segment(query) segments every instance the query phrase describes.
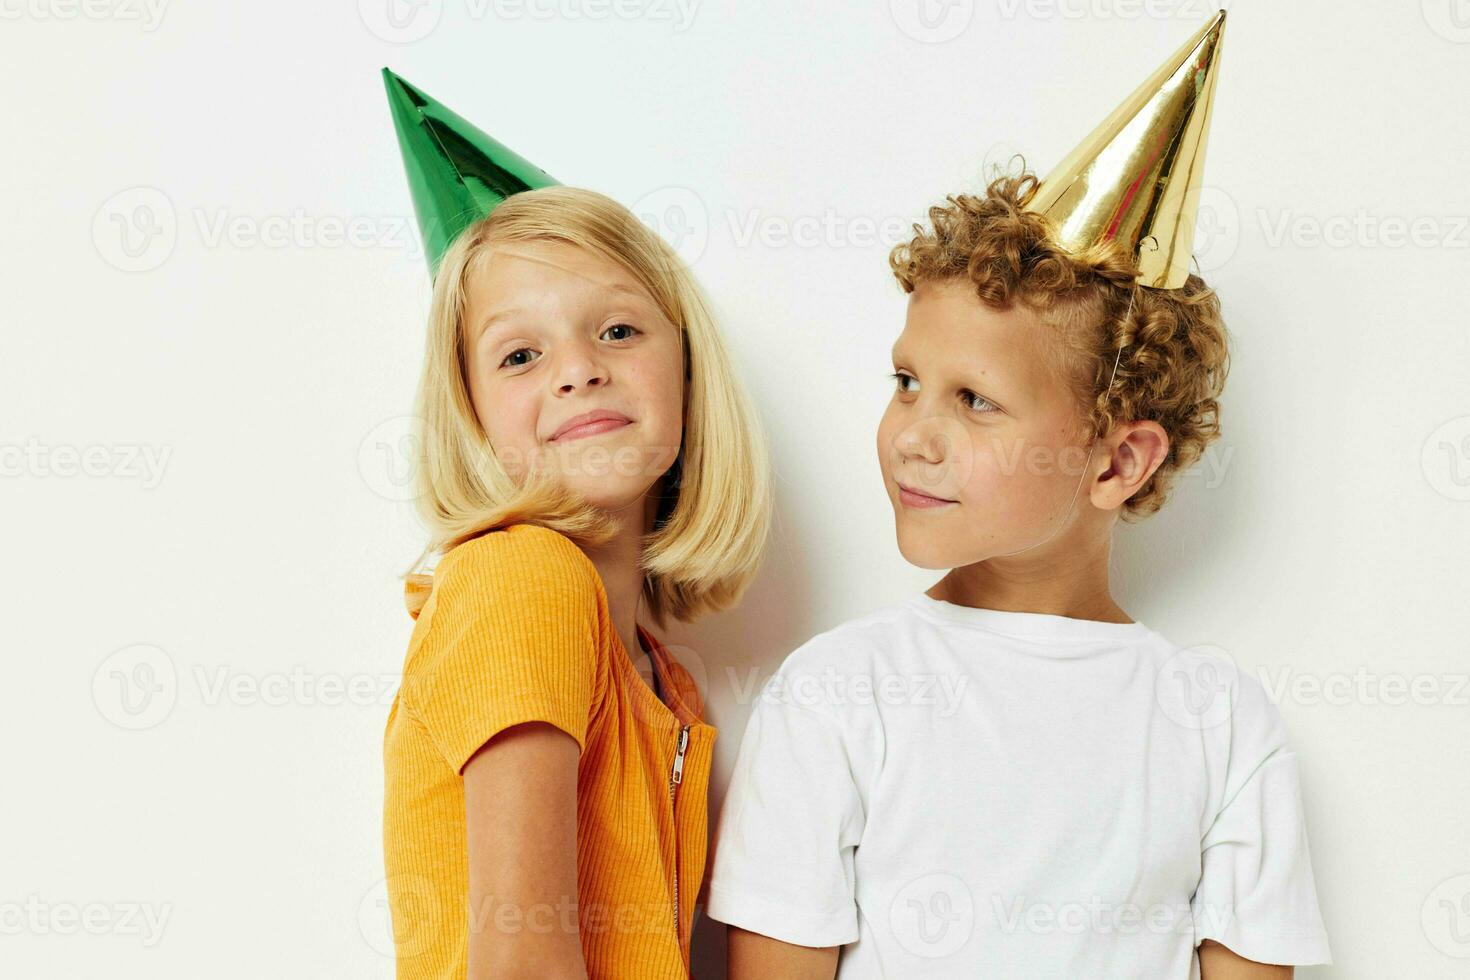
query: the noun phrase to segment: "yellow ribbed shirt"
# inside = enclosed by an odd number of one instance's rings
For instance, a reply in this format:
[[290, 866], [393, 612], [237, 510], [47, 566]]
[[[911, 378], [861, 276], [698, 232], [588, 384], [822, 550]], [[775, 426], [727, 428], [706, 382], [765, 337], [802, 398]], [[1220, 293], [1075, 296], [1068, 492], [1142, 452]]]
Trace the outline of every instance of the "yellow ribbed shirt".
[[659, 678], [663, 701], [640, 678], [610, 618], [601, 578], [591, 560], [566, 536], [541, 526], [517, 523], [458, 545], [441, 558], [411, 635], [398, 694], [389, 712], [384, 738], [384, 855], [399, 980], [466, 980], [470, 928], [533, 928], [563, 922], [566, 910], [524, 910], [509, 908], [468, 909], [467, 849], [462, 767], [489, 738], [506, 727], [528, 721], [545, 721], [571, 734], [581, 747], [577, 792], [577, 920], [590, 980], [685, 980], [689, 974], [689, 939], [707, 853], [707, 784], [717, 729], [701, 721], [702, 704], [691, 677], [644, 628], [637, 628]]

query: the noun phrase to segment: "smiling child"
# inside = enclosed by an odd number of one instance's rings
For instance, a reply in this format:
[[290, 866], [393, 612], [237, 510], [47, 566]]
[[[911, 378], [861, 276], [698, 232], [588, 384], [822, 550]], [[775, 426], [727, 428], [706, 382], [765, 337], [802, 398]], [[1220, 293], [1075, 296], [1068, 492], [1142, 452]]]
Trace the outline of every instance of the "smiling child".
[[1181, 648], [1127, 613], [1111, 594], [1109, 562], [1116, 523], [1157, 512], [1178, 476], [1218, 437], [1219, 399], [1229, 366], [1220, 299], [1187, 264], [1223, 18], [1221, 13], [1041, 184], [1031, 173], [995, 178], [981, 196], [951, 195], [889, 260], [909, 300], [905, 326], [893, 348], [894, 392], [876, 432], [879, 461], [905, 560], [944, 573], [931, 587], [817, 635], [787, 656], [753, 708], [718, 823], [707, 914], [729, 925], [729, 980], [927, 978], [1258, 980], [1291, 976], [1291, 965], [1331, 962], [1311, 869], [1296, 762], [1281, 715], [1260, 684], [1211, 648]]

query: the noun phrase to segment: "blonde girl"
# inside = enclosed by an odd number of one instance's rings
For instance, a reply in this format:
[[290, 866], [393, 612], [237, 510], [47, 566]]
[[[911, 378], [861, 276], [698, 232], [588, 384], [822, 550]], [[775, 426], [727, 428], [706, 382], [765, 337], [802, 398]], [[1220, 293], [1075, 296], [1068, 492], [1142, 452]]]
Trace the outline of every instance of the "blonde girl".
[[[435, 275], [417, 413], [423, 450], [416, 502], [431, 535], [423, 556], [440, 555], [432, 576], [410, 575], [405, 590], [416, 621], [385, 733], [384, 857], [400, 980], [484, 978], [686, 978], [689, 970], [689, 937], [706, 858], [708, 780], [715, 734], [691, 678], [639, 619], [688, 621], [735, 604], [758, 570], [770, 522], [769, 472], [763, 434], [698, 286], [674, 253], [622, 205], [591, 191], [552, 185], [512, 195], [453, 241]], [[647, 683], [631, 658], [643, 652], [652, 662]]]

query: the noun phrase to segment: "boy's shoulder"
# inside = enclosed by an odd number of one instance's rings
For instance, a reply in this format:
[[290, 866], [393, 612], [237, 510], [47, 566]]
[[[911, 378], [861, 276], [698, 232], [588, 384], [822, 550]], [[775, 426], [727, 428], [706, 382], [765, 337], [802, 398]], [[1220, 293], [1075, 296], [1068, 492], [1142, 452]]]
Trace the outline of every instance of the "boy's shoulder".
[[906, 597], [889, 603], [870, 612], [843, 621], [812, 636], [787, 655], [777, 671], [789, 675], [815, 675], [830, 670], [845, 674], [868, 669], [905, 648], [903, 626], [912, 620], [914, 613], [912, 602]]
[[1172, 708], [1193, 727], [1219, 730], [1228, 737], [1236, 738], [1243, 732], [1255, 732], [1264, 738], [1285, 739], [1284, 720], [1273, 693], [1249, 666], [1240, 662], [1225, 648], [1210, 644], [1180, 646], [1169, 644], [1160, 648], [1157, 670], [1159, 697], [1166, 710]]

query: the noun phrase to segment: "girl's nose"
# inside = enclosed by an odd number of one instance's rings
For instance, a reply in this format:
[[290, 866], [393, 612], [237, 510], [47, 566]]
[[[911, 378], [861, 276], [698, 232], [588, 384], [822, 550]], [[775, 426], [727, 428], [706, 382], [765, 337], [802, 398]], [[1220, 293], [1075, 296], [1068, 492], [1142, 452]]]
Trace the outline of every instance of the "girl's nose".
[[555, 374], [558, 391], [564, 394], [569, 393], [580, 387], [592, 387], [604, 385], [609, 381], [606, 368], [593, 350], [585, 345], [579, 345], [565, 352], [559, 363]]

